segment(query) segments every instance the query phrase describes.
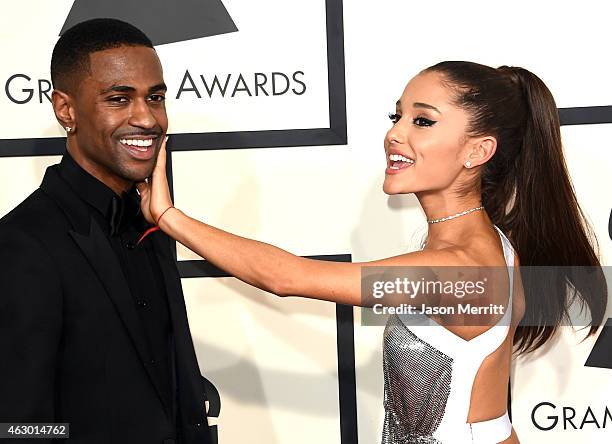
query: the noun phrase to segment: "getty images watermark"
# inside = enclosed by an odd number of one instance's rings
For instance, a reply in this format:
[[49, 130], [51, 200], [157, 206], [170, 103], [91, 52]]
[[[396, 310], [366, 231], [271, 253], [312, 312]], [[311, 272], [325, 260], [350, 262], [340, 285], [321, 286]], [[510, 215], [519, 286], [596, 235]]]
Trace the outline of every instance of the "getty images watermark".
[[[596, 267], [430, 267], [362, 267], [361, 279], [362, 306], [361, 325], [385, 325], [389, 316], [399, 316], [405, 325], [445, 325], [482, 326], [509, 325], [513, 320], [512, 311], [515, 306], [523, 306], [527, 297], [531, 304], [551, 304], [563, 297], [573, 300], [576, 289], [567, 285], [569, 277], [583, 291], [597, 292], [610, 294], [608, 287], [612, 281], [612, 276], [609, 269]], [[562, 324], [577, 326], [588, 326], [591, 318], [579, 307], [573, 307]], [[522, 321], [521, 325], [553, 325], [558, 322], [554, 319], [533, 319], [528, 312]]]

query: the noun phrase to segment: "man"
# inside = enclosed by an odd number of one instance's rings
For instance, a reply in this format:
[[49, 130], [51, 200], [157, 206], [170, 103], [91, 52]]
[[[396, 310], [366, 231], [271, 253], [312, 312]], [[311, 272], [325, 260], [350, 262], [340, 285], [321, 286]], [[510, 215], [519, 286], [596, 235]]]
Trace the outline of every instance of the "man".
[[47, 169], [41, 187], [0, 221], [0, 422], [70, 422], [70, 443], [208, 443], [212, 440], [205, 410], [206, 395], [189, 330], [180, 282], [169, 239], [158, 230], [139, 240], [148, 227], [139, 208], [139, 198], [134, 184], [150, 176], [168, 123], [164, 103], [166, 88], [159, 59], [148, 37], [128, 23], [110, 19], [96, 19], [74, 26], [58, 40], [52, 55], [53, 108], [57, 119], [67, 133], [67, 151], [60, 164]]

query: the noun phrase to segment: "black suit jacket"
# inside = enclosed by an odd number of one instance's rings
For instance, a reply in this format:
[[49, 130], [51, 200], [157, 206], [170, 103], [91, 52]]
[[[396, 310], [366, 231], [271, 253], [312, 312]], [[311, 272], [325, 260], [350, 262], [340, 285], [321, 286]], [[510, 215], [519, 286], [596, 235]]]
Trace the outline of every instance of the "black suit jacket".
[[168, 444], [174, 442], [173, 412], [178, 407], [178, 428], [182, 444], [207, 444], [212, 441], [205, 410], [206, 395], [192, 343], [180, 281], [169, 238], [160, 231], [151, 235], [163, 274], [173, 332], [176, 388], [178, 392], [178, 406], [165, 405], [160, 394], [152, 362], [146, 351], [144, 334], [140, 327], [138, 316], [119, 262], [101, 228], [92, 218], [90, 209], [59, 176], [56, 165], [47, 169], [41, 187], [0, 221], [0, 422], [70, 422], [70, 443], [105, 444], [129, 443]]

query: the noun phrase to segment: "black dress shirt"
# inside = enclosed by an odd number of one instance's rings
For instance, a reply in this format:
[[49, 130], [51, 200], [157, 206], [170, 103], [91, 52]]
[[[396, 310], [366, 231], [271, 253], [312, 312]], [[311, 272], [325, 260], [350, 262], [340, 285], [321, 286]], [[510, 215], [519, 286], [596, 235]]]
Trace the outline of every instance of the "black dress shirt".
[[120, 197], [108, 187], [83, 169], [66, 152], [60, 164], [60, 175], [74, 191], [92, 209], [92, 214], [106, 235], [118, 259], [141, 322], [141, 326], [148, 343], [149, 355], [154, 358], [148, 363], [153, 368], [162, 389], [165, 404], [171, 417], [176, 419], [175, 388], [173, 365], [173, 357], [174, 351], [168, 305], [161, 269], [149, 238], [145, 238], [141, 243], [137, 242], [146, 229], [150, 227], [140, 212], [140, 198], [134, 186]]

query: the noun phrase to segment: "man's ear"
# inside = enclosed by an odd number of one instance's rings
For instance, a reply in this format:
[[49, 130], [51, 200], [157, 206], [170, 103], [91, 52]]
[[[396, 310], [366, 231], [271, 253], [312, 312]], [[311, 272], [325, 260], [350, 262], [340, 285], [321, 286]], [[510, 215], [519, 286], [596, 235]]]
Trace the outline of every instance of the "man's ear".
[[[73, 133], [76, 129], [76, 114], [74, 110], [73, 100], [70, 95], [62, 91], [55, 89], [52, 93], [52, 106], [57, 119], [61, 126], [69, 133]], [[66, 129], [70, 127], [70, 130]]]

